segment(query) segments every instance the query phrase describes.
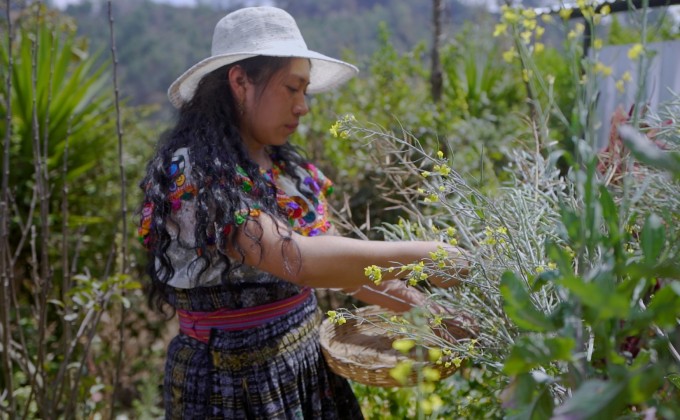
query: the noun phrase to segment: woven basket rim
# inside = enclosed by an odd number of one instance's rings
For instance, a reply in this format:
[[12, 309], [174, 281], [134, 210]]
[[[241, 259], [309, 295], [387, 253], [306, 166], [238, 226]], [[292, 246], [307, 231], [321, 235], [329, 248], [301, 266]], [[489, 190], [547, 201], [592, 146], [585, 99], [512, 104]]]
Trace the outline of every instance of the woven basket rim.
[[[327, 363], [335, 373], [348, 379], [371, 386], [388, 387], [416, 386], [417, 373], [415, 369], [411, 372], [408, 382], [404, 384], [398, 381], [390, 375], [390, 370], [400, 362], [408, 360], [412, 362], [414, 366], [429, 366], [439, 370], [442, 379], [454, 373], [458, 369], [453, 365], [446, 367], [442, 364], [435, 364], [427, 361], [417, 360], [402, 354], [392, 349], [391, 344], [395, 338], [384, 335], [384, 340], [389, 340], [389, 352], [386, 346], [382, 347], [383, 354], [380, 354], [381, 349], [374, 349], [377, 356], [374, 361], [369, 362], [365, 361], [366, 353], [372, 351], [362, 342], [361, 346], [366, 350], [360, 352], [362, 357], [355, 357], [355, 352], [348, 356], [333, 346], [333, 339], [337, 336], [338, 331], [342, 330], [342, 336], [346, 337], [369, 325], [372, 329], [382, 328], [378, 324], [381, 319], [385, 323], [384, 317], [388, 317], [396, 313], [377, 306], [367, 306], [354, 310], [355, 314], [368, 317], [375, 317], [378, 322], [374, 322], [363, 319], [357, 321], [353, 319], [342, 325], [335, 324], [328, 317], [323, 321], [320, 330], [320, 344]], [[385, 333], [390, 332], [388, 328], [384, 328]]]

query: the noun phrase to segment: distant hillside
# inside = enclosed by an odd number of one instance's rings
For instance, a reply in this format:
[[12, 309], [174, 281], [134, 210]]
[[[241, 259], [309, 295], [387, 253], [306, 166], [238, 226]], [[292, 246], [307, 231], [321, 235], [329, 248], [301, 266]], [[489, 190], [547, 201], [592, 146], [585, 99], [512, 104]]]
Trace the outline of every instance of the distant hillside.
[[[216, 22], [229, 10], [204, 5], [193, 8], [182, 8], [154, 3], [149, 0], [115, 0], [114, 5], [115, 30], [122, 93], [133, 104], [167, 103], [165, 92], [170, 83], [192, 64], [209, 55], [212, 32]], [[423, 41], [429, 43], [431, 39], [432, 0], [345, 0], [341, 1], [319, 0], [280, 0], [275, 4], [287, 10], [295, 17], [310, 48], [335, 56], [341, 56], [345, 50], [352, 51], [360, 62], [376, 49], [379, 22], [385, 22], [392, 35], [392, 41], [397, 48], [406, 50]], [[109, 30], [107, 9], [90, 3], [67, 7], [65, 12], [77, 20], [80, 34], [90, 38], [93, 50], [106, 48], [104, 57], [109, 57]], [[445, 0], [446, 8], [445, 29], [450, 33], [460, 27], [464, 21], [480, 11], [465, 6], [454, 0]], [[225, 4], [214, 1], [210, 4]]]

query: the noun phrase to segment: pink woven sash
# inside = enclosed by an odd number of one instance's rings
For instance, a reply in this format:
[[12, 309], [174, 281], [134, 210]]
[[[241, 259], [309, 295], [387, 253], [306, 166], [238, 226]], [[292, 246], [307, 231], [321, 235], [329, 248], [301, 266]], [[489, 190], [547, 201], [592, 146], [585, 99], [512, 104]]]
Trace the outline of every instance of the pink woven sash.
[[209, 342], [211, 329], [217, 329], [225, 331], [238, 331], [260, 326], [285, 314], [305, 301], [312, 292], [312, 288], [304, 288], [299, 294], [289, 298], [263, 305], [240, 309], [230, 309], [226, 308], [211, 312], [197, 312], [177, 309], [179, 320], [180, 332], [205, 343]]

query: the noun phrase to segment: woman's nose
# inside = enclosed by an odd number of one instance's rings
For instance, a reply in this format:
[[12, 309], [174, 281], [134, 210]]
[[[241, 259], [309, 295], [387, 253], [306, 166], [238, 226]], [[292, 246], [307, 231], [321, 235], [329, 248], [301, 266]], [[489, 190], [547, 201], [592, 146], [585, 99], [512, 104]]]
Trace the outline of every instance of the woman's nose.
[[294, 106], [293, 111], [295, 115], [302, 116], [306, 115], [309, 111], [309, 107], [308, 107], [306, 98], [304, 96], [301, 101], [297, 102]]

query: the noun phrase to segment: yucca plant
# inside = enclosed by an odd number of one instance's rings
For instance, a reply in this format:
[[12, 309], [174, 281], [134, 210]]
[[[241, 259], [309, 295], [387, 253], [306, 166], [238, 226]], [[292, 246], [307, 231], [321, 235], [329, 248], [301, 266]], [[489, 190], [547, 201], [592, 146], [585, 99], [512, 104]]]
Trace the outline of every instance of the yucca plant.
[[[116, 271], [116, 247], [125, 249], [123, 233], [116, 235], [120, 195], [124, 188], [114, 171], [124, 166], [117, 158], [114, 104], [110, 76], [106, 67], [95, 65], [96, 57], [89, 55], [86, 41], [76, 38], [73, 22], [37, 2], [11, 9], [17, 12], [4, 21], [3, 42], [0, 48], [0, 72], [3, 82], [0, 92], [2, 115], [0, 133], [3, 139], [2, 180], [2, 237], [0, 241], [0, 323], [2, 378], [0, 382], [0, 412], [10, 418], [74, 418], [102, 407], [102, 392], [112, 393], [113, 368], [101, 374], [100, 365], [112, 367], [114, 338], [102, 334], [102, 317], [108, 316], [117, 321], [122, 318], [113, 302], [131, 306], [125, 291], [140, 287], [124, 270]], [[89, 231], [98, 222], [97, 232]], [[100, 340], [109, 340], [98, 349]], [[125, 323], [123, 319], [109, 329]]]

